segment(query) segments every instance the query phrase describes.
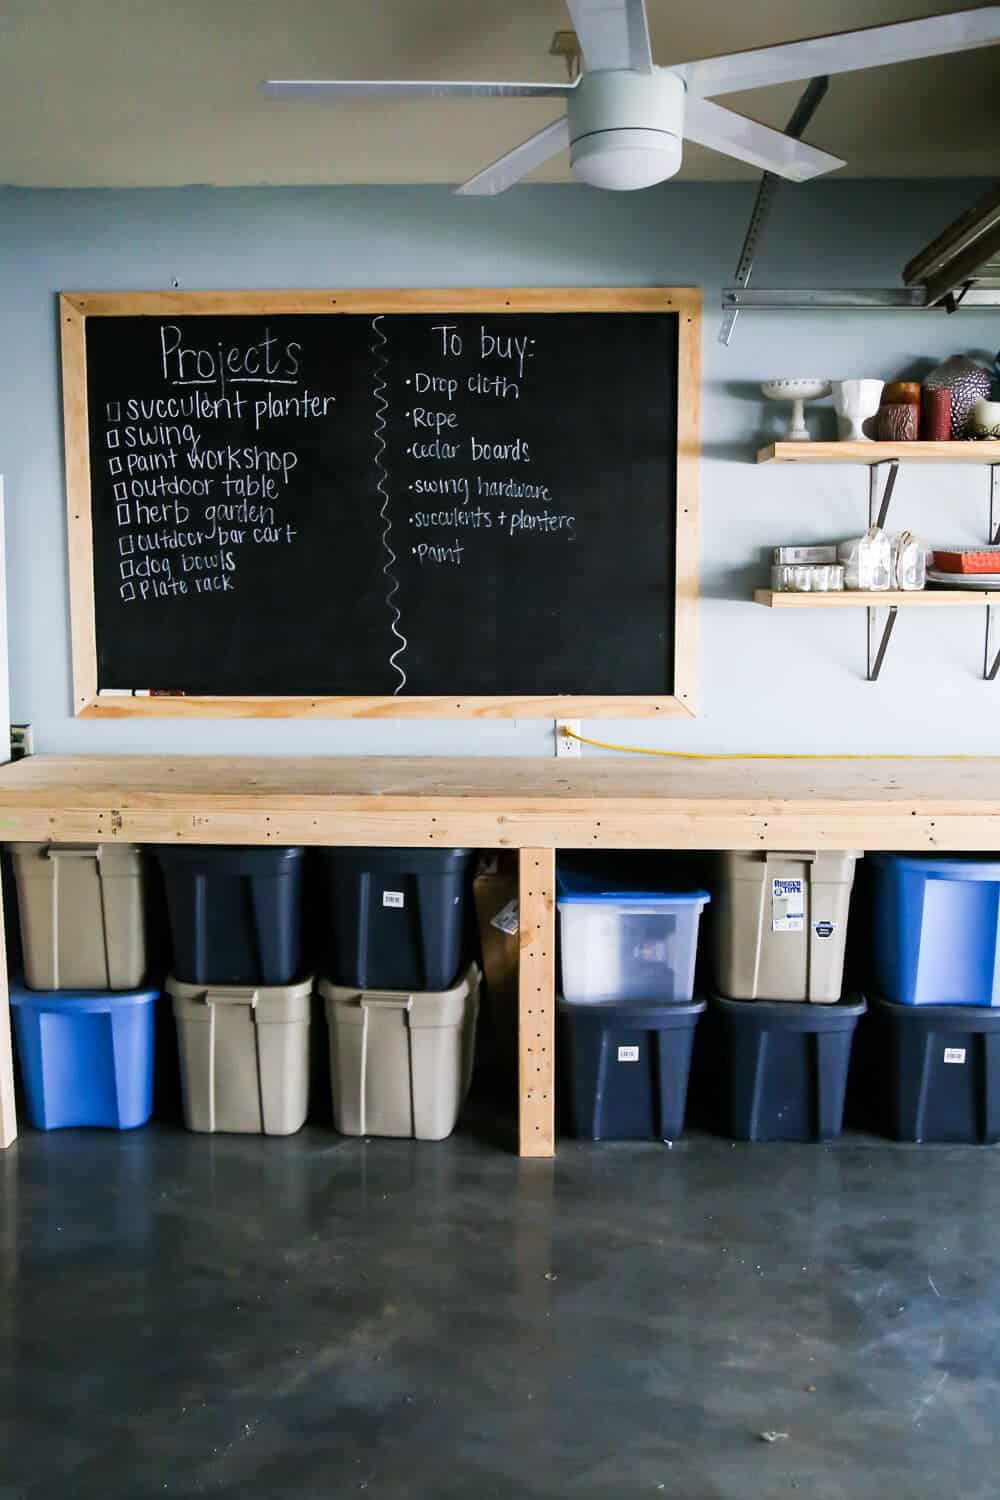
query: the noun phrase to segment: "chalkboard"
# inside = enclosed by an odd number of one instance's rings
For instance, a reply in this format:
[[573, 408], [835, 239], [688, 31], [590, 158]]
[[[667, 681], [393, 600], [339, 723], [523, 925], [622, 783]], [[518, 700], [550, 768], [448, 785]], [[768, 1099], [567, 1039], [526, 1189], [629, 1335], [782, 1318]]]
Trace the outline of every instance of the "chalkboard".
[[679, 680], [678, 650], [693, 573], [693, 490], [681, 483], [682, 434], [696, 451], [697, 389], [683, 388], [697, 329], [695, 293], [627, 293], [66, 295], [63, 299], [64, 380], [77, 712], [223, 711], [260, 712], [502, 712], [569, 712], [573, 701], [600, 712], [693, 710], [693, 683]]

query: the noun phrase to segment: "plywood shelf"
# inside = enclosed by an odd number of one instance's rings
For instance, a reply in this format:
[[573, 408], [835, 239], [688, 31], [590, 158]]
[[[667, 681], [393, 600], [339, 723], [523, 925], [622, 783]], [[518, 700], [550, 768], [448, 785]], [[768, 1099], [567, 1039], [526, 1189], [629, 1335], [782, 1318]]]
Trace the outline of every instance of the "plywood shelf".
[[767, 589], [756, 589], [754, 593], [754, 602], [772, 608], [813, 608], [838, 609], [862, 607], [878, 608], [897, 607], [966, 607], [1000, 603], [1000, 591], [961, 589], [929, 589], [922, 591], [857, 591], [804, 593], [784, 592]]
[[759, 449], [756, 460], [758, 464], [775, 462], [784, 463], [873, 465], [894, 460], [904, 463], [928, 463], [987, 466], [1000, 463], [1000, 441], [986, 440], [963, 440], [940, 442], [921, 441], [896, 443], [874, 442], [775, 442]]

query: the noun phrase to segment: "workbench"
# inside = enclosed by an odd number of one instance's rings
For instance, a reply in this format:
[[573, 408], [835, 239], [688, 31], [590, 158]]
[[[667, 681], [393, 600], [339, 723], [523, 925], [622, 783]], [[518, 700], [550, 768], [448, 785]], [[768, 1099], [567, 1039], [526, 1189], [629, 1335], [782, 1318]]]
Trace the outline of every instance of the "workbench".
[[[477, 847], [520, 851], [519, 1085], [519, 1150], [525, 1156], [551, 1156], [554, 1150], [555, 854], [559, 849], [886, 849], [940, 851], [1000, 850], [1000, 758], [852, 759], [722, 759], [614, 757], [583, 760], [293, 757], [38, 756], [0, 768], [0, 839], [18, 841]], [[0, 1145], [16, 1138], [5, 941], [0, 940]]]

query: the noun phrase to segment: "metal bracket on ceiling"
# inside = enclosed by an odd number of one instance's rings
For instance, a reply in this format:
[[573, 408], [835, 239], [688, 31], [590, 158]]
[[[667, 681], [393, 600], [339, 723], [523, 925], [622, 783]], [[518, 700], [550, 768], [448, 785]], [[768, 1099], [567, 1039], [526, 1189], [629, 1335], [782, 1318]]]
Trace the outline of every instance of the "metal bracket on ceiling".
[[564, 57], [570, 82], [575, 82], [582, 70], [582, 51], [577, 34], [573, 29], [556, 30], [549, 48], [549, 55]]
[[884, 465], [880, 462], [869, 465], [869, 495], [868, 522], [869, 528], [876, 524], [881, 530], [885, 525], [898, 473], [899, 460], [895, 458], [888, 461], [889, 470], [880, 504], [878, 498], [879, 469]]
[[[757, 245], [765, 223], [769, 215], [778, 178], [775, 173], [765, 172], [761, 178], [736, 270], [736, 283], [742, 289], [748, 285], [752, 274]], [[824, 75], [811, 80], [801, 95], [784, 133], [799, 140], [828, 89], [829, 79]], [[729, 308], [724, 314], [718, 341], [725, 346], [729, 346], [738, 316], [738, 308]]]
[[887, 650], [895, 626], [898, 611], [896, 605], [889, 607], [886, 621], [876, 648], [875, 641], [877, 632], [876, 607], [869, 606], [866, 611], [867, 621], [867, 680], [872, 683], [878, 680]]

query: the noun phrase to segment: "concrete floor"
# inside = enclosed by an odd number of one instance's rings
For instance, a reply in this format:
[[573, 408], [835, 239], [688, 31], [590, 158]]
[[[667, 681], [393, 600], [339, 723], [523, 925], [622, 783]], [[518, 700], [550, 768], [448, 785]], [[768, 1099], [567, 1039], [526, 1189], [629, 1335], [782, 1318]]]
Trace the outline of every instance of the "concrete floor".
[[800, 1494], [818, 1500], [996, 1497], [1000, 1465], [1000, 1159], [991, 1148], [906, 1148], [862, 1139], [823, 1146], [739, 1146], [700, 1136], [677, 1146], [563, 1144], [557, 1163], [522, 1163], [467, 1135], [439, 1145], [345, 1141], [317, 1128], [289, 1141], [194, 1137], [162, 1127], [123, 1137], [98, 1133], [29, 1134], [0, 1160], [0, 1498], [218, 1496], [241, 1500], [328, 1500], [363, 1492], [379, 1500], [669, 1496], [679, 1500], [742, 1500]]

